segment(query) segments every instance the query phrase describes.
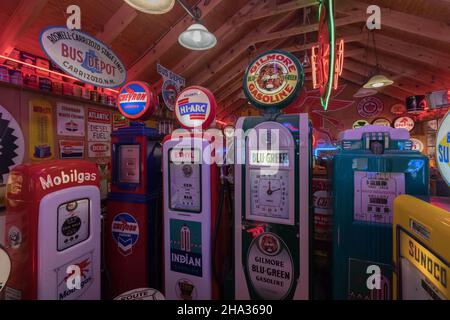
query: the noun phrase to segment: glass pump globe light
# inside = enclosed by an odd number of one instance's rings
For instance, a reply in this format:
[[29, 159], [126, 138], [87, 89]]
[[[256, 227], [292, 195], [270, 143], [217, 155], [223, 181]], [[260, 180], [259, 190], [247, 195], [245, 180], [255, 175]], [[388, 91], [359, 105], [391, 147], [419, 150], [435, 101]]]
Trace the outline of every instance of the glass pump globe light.
[[363, 87], [367, 89], [375, 88], [379, 88], [391, 85], [395, 82], [382, 75], [376, 75], [372, 77]]
[[206, 28], [206, 27], [201, 24], [197, 22], [187, 28], [187, 30], [180, 34], [178, 40], [181, 45], [186, 48], [193, 50], [206, 50], [212, 48], [217, 44], [217, 40], [215, 36], [210, 32]]
[[365, 97], [372, 96], [378, 93], [375, 89], [360, 88], [353, 96], [353, 97], [357, 98], [361, 98]]
[[125, 2], [135, 9], [149, 14], [163, 14], [169, 12], [173, 7], [175, 3], [175, 0], [124, 0]]

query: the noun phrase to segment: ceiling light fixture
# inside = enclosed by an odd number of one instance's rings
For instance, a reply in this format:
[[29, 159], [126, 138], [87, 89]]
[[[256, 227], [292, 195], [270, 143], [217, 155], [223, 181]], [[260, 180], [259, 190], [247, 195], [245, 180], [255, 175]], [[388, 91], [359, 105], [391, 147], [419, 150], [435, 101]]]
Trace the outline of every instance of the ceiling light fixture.
[[370, 96], [372, 96], [378, 93], [375, 89], [360, 88], [353, 96], [355, 98], [362, 98]]
[[152, 14], [163, 14], [169, 12], [173, 7], [175, 3], [175, 0], [124, 0], [125, 2], [135, 9], [145, 13]]
[[208, 31], [206, 27], [200, 22], [201, 13], [199, 9], [195, 6], [194, 10], [190, 10], [184, 2], [183, 0], [176, 0], [190, 16], [194, 19], [194, 23], [190, 26], [183, 32], [179, 35], [178, 42], [184, 47], [191, 50], [207, 50], [213, 48], [217, 44], [217, 40], [214, 34]]
[[[366, 84], [364, 84], [363, 88], [370, 89], [377, 89], [392, 85], [394, 81], [381, 74], [380, 69], [381, 69], [378, 61], [378, 57], [376, 44], [375, 39], [375, 35], [374, 31], [372, 31], [373, 45], [376, 62], [376, 65], [373, 72], [372, 71], [372, 75]], [[370, 34], [369, 32], [369, 36], [370, 38]]]

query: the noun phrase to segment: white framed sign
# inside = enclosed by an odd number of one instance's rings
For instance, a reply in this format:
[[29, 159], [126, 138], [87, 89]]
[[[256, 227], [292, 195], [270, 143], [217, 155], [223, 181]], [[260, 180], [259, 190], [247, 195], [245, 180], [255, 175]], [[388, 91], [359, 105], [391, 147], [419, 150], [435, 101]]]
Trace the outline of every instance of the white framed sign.
[[111, 140], [112, 125], [111, 124], [111, 113], [108, 111], [100, 110], [98, 109], [88, 108], [88, 141], [95, 141], [110, 142]]
[[41, 47], [49, 59], [55, 63], [62, 71], [84, 82], [100, 87], [110, 88], [119, 87], [125, 83], [127, 76], [126, 67], [115, 53], [104, 43], [92, 36], [79, 30], [71, 30], [63, 26], [51, 26], [42, 30], [39, 38]]
[[59, 102], [57, 104], [57, 135], [68, 136], [85, 137], [85, 119], [84, 108], [79, 105], [75, 105]]

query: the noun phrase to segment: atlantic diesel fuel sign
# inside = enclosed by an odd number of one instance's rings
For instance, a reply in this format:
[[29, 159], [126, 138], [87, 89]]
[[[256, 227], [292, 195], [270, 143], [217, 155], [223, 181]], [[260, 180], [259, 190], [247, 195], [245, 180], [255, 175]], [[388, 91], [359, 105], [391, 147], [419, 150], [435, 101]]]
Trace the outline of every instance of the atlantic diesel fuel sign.
[[288, 106], [298, 95], [303, 85], [304, 77], [304, 70], [297, 58], [288, 52], [277, 50], [273, 51], [269, 51], [257, 57], [248, 67], [244, 76], [244, 92], [250, 102], [256, 107], [263, 109], [281, 109]]

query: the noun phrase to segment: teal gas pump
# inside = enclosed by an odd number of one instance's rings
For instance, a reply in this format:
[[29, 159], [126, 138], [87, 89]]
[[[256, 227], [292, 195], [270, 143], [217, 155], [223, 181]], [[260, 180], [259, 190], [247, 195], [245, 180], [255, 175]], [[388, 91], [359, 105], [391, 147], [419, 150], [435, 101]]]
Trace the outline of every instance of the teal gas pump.
[[429, 171], [428, 158], [417, 151], [413, 151], [408, 130], [379, 126], [365, 126], [359, 129], [347, 130], [340, 136], [340, 151], [334, 156], [333, 173], [333, 211], [334, 215], [333, 228], [333, 298], [341, 300], [346, 299], [361, 299], [384, 300], [392, 299], [392, 240], [393, 200], [402, 193], [426, 198], [429, 193]]

